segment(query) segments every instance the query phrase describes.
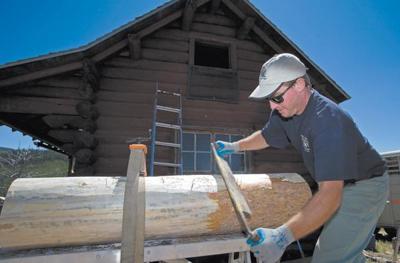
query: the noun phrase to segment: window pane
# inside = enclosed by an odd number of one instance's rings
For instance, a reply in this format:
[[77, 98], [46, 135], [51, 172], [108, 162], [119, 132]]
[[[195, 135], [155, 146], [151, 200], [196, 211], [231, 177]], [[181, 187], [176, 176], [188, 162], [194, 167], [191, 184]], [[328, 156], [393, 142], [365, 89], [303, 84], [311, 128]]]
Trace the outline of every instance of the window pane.
[[239, 140], [243, 138], [243, 136], [241, 135], [231, 135], [231, 141], [234, 142]]
[[244, 161], [244, 154], [232, 154], [231, 157], [231, 164], [230, 164], [232, 171], [243, 171], [245, 170]]
[[221, 134], [216, 134], [215, 137], [216, 141], [220, 140], [225, 141], [229, 141], [229, 135]]
[[193, 151], [194, 149], [194, 134], [190, 133], [183, 133], [183, 151]]
[[210, 134], [197, 134], [196, 137], [196, 150], [199, 151], [210, 151]]
[[187, 152], [183, 152], [185, 153], [182, 153], [183, 161], [183, 170], [186, 171], [194, 171], [194, 153]]
[[199, 171], [209, 171], [211, 170], [210, 153], [197, 153], [196, 160], [196, 170]]

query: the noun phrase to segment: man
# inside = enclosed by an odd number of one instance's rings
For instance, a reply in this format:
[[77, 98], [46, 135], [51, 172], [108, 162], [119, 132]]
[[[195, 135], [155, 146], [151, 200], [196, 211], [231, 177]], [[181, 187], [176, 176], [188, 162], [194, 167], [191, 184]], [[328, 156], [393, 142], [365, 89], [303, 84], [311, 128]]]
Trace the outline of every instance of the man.
[[263, 129], [237, 142], [218, 141], [218, 153], [222, 156], [240, 151], [256, 150], [271, 147], [284, 148], [292, 144], [301, 155], [305, 165], [312, 177], [318, 184], [318, 190], [300, 212], [276, 229], [259, 228], [255, 230], [261, 238], [258, 242], [247, 240], [251, 249], [263, 262], [274, 263], [281, 257], [285, 249], [290, 243], [303, 237], [324, 225], [315, 248], [312, 263], [327, 262], [366, 262], [362, 252], [367, 245], [380, 215], [383, 211], [388, 194], [388, 178], [385, 165], [380, 156], [362, 135], [350, 116], [333, 102], [312, 89], [305, 65], [294, 55], [285, 53], [274, 56], [263, 65], [260, 72], [259, 85], [251, 94], [249, 98], [266, 99], [272, 111], [269, 120]]

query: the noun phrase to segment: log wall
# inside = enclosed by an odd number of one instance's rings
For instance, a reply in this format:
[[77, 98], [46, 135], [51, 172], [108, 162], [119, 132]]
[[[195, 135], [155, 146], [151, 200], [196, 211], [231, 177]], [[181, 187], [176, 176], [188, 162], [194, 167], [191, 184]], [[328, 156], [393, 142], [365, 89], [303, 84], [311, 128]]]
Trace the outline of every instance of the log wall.
[[[81, 145], [80, 149], [90, 149], [92, 155], [88, 156], [86, 151], [82, 158], [90, 158], [91, 171], [82, 171], [82, 175], [97, 175], [118, 176], [125, 175], [129, 153], [127, 145], [137, 138], [150, 136], [154, 96], [157, 83], [160, 89], [183, 93], [183, 123], [186, 130], [203, 130], [213, 132], [240, 133], [247, 135], [263, 126], [269, 116], [269, 110], [264, 103], [248, 101], [248, 96], [258, 83], [258, 76], [261, 65], [273, 55], [272, 51], [266, 50], [247, 35], [236, 38], [237, 32], [241, 26], [240, 22], [231, 19], [220, 11], [212, 13], [203, 8], [196, 11], [188, 31], [182, 30], [182, 19], [177, 20], [139, 40], [132, 36], [134, 43], [133, 48], [126, 47], [123, 51], [104, 61], [100, 65], [96, 65], [99, 72], [99, 82], [93, 98], [82, 91], [82, 85], [85, 81], [84, 70], [46, 79], [10, 90], [7, 95], [0, 98], [0, 111], [18, 113], [28, 112], [41, 115], [48, 128], [45, 132], [51, 137], [69, 146], [61, 145], [70, 153], [75, 154], [77, 142], [74, 143], [77, 130], [84, 130], [93, 135], [98, 144], [88, 148]], [[234, 56], [233, 61], [237, 75], [238, 99], [230, 102], [188, 99], [189, 67], [193, 61], [190, 44], [193, 39], [207, 40], [232, 44]], [[249, 172], [305, 172], [300, 158], [291, 151], [268, 150], [248, 154], [250, 162]], [[166, 161], [175, 153], [171, 150], [165, 150], [160, 157]], [[169, 133], [160, 131], [160, 137], [166, 141], [174, 141]], [[171, 98], [161, 102], [168, 107], [177, 105]], [[160, 169], [155, 174], [172, 174], [174, 170]], [[213, 80], [201, 79], [204, 84]], [[167, 119], [173, 120], [173, 116], [163, 116]], [[87, 114], [82, 114], [82, 107]]]
[[[220, 14], [210, 14], [197, 10], [190, 31], [183, 31], [180, 26], [180, 21], [174, 22], [141, 40], [141, 59], [133, 60], [128, 49], [123, 51], [118, 55], [106, 61], [102, 68], [102, 77], [97, 105], [101, 116], [98, 121], [98, 130], [96, 134], [101, 144], [97, 150], [97, 154], [100, 158], [95, 165], [97, 173], [110, 173], [114, 174], [125, 173], [124, 167], [116, 166], [107, 168], [106, 172], [104, 161], [114, 158], [119, 163], [128, 158], [128, 151], [123, 139], [148, 136], [148, 131], [151, 127], [152, 109], [154, 98], [154, 93], [157, 81], [160, 89], [180, 92], [185, 96], [183, 102], [183, 124], [189, 129], [207, 130], [213, 132], [223, 129], [229, 134], [229, 129], [236, 130], [240, 129], [245, 136], [262, 127], [269, 115], [269, 109], [262, 103], [249, 101], [248, 96], [258, 83], [258, 76], [260, 67], [271, 55], [249, 38], [242, 40], [235, 38], [235, 33], [239, 26], [236, 22]], [[188, 92], [190, 53], [190, 41], [194, 39], [220, 41], [224, 43], [232, 43], [235, 47], [239, 94], [239, 100], [234, 103], [191, 99], [187, 98]], [[273, 171], [278, 172], [284, 172], [288, 169], [293, 172], [304, 171], [300, 158], [296, 157], [292, 151], [280, 151], [274, 150], [273, 154], [267, 151], [250, 154], [251, 165], [249, 170], [259, 172]], [[165, 150], [160, 157], [168, 162], [168, 156], [173, 155], [173, 151]], [[273, 160], [275, 152], [280, 152], [281, 160]], [[155, 174], [167, 174], [173, 172], [161, 169]], [[164, 104], [174, 106], [173, 100], [166, 100]], [[173, 141], [164, 134], [166, 140]]]

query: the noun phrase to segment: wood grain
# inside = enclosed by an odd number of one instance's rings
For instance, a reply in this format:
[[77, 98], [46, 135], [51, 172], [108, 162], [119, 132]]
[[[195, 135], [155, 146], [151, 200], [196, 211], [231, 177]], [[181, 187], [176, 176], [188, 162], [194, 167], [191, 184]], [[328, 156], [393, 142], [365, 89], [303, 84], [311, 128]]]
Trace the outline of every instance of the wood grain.
[[[0, 218], [0, 249], [14, 249], [107, 243], [121, 241], [122, 208], [125, 177], [71, 177], [63, 178], [18, 179], [10, 187]], [[216, 175], [188, 175], [186, 176], [165, 176], [145, 177], [146, 191], [146, 207], [145, 238], [150, 239], [188, 237], [234, 233], [240, 233], [240, 227], [221, 177]], [[252, 218], [249, 222], [251, 228], [279, 226], [300, 210], [311, 196], [310, 188], [301, 177], [295, 174], [237, 174], [235, 177], [253, 212]]]

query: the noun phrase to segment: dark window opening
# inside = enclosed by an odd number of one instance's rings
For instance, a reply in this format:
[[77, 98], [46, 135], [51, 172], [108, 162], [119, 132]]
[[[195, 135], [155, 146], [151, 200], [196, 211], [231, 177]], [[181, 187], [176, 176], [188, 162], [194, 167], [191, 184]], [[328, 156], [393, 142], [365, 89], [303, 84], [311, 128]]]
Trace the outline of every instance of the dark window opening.
[[229, 46], [220, 46], [207, 44], [196, 42], [195, 45], [195, 53], [194, 64], [196, 65], [203, 66], [230, 69], [229, 56]]

